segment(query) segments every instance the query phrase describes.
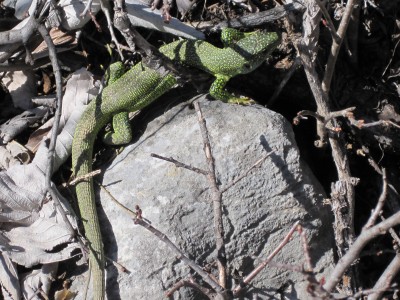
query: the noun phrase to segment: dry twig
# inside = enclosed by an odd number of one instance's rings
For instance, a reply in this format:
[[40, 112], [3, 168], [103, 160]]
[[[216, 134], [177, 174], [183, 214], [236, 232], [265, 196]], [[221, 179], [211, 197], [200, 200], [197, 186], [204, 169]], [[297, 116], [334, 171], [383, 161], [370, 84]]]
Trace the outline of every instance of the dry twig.
[[208, 284], [218, 293], [222, 293], [224, 289], [216, 282], [214, 281], [212, 277], [193, 261], [188, 258], [168, 237], [153, 226], [149, 222], [143, 218], [140, 208], [136, 205], [136, 210], [135, 212], [131, 210], [118, 201], [103, 185], [99, 184], [102, 190], [109, 196], [111, 200], [132, 217], [136, 225], [140, 225], [152, 233], [169, 247], [172, 251], [176, 253], [177, 257], [201, 276], [204, 281]]
[[183, 279], [178, 282], [169, 290], [165, 293], [165, 296], [168, 297], [172, 297], [173, 293], [181, 288], [185, 286], [188, 287], [192, 288], [197, 290], [208, 297], [209, 299], [213, 299], [213, 297], [215, 294], [210, 290], [198, 284], [190, 277], [189, 280], [183, 280]]
[[363, 230], [364, 230], [373, 226], [381, 213], [387, 196], [387, 189], [388, 185], [386, 175], [386, 170], [382, 168], [382, 177], [383, 185], [382, 192], [378, 200], [377, 204], [372, 213], [369, 219], [365, 225], [364, 224]]
[[165, 157], [157, 154], [151, 153], [151, 156], [155, 158], [161, 159], [172, 163], [178, 168], [184, 168], [191, 171], [204, 175], [208, 175], [208, 172], [202, 169], [185, 164], [174, 159], [170, 157], [170, 158]]
[[[303, 28], [304, 28], [302, 44], [298, 43], [297, 45], [300, 57], [301, 57], [308, 81], [317, 105], [317, 114], [321, 116], [323, 120], [329, 117], [331, 113], [330, 109], [329, 92], [330, 84], [338, 53], [348, 25], [354, 5], [357, 3], [357, 0], [350, 0], [347, 4], [345, 12], [343, 16], [337, 33], [339, 39], [334, 37], [329, 59], [328, 60], [324, 78], [321, 83], [315, 67], [315, 62], [318, 36], [319, 36], [318, 26], [321, 16], [321, 10], [312, 2], [306, 1], [307, 9], [303, 18]], [[338, 182], [334, 186], [341, 185], [341, 193], [343, 193], [344, 202], [335, 205], [339, 207], [348, 206], [347, 214], [343, 216], [343, 224], [344, 228], [348, 228], [345, 233], [345, 243], [338, 245], [339, 253], [343, 253], [354, 239], [354, 201], [355, 197], [354, 186], [354, 181], [351, 176], [350, 167], [343, 142], [337, 138], [328, 138], [324, 123], [319, 121], [317, 124], [317, 130], [320, 140], [315, 144], [321, 147], [329, 140], [332, 150], [332, 155], [338, 174]], [[334, 234], [337, 235], [342, 235], [341, 231]]]
[[281, 242], [268, 257], [240, 282], [237, 286], [233, 288], [233, 296], [237, 296], [243, 288], [247, 285], [266, 267], [271, 261], [283, 248], [290, 240], [293, 234], [297, 229], [299, 225], [300, 221], [297, 221], [292, 227], [289, 231], [288, 233]]
[[342, 276], [351, 265], [354, 261], [358, 259], [362, 250], [367, 244], [370, 241], [380, 235], [384, 234], [391, 228], [399, 224], [400, 224], [400, 211], [390, 217], [376, 225], [370, 228], [363, 230], [351, 246], [346, 253], [339, 261], [332, 272], [324, 287], [327, 291], [331, 292], [341, 280]]
[[218, 268], [219, 272], [219, 283], [224, 289], [226, 286], [226, 257], [224, 239], [224, 233], [222, 217], [222, 193], [219, 189], [215, 172], [215, 168], [214, 159], [212, 155], [211, 144], [210, 144], [208, 131], [206, 126], [206, 122], [204, 118], [200, 107], [198, 101], [194, 101], [194, 106], [198, 117], [198, 121], [200, 126], [200, 130], [203, 140], [204, 150], [207, 161], [208, 167], [208, 173], [207, 177], [211, 187], [214, 219], [214, 231], [216, 239], [217, 261]]
[[[45, 187], [53, 200], [56, 208], [62, 217], [63, 220], [72, 236], [74, 236], [75, 232], [70, 222], [67, 217], [63, 208], [59, 200], [61, 196], [51, 180], [53, 172], [54, 165], [55, 147], [57, 139], [59, 123], [60, 121], [62, 109], [62, 81], [60, 69], [54, 44], [47, 30], [44, 25], [38, 24], [37, 28], [47, 45], [52, 66], [56, 81], [56, 89], [57, 103], [53, 126], [48, 151], [48, 157], [45, 178]], [[78, 239], [82, 252], [82, 254], [85, 258], [87, 250], [82, 241]]]
[[400, 271], [400, 254], [396, 253], [395, 257], [393, 258], [391, 262], [382, 274], [378, 280], [375, 284], [372, 290], [376, 291], [368, 296], [368, 300], [376, 300], [381, 299], [383, 293], [389, 289], [393, 280]]

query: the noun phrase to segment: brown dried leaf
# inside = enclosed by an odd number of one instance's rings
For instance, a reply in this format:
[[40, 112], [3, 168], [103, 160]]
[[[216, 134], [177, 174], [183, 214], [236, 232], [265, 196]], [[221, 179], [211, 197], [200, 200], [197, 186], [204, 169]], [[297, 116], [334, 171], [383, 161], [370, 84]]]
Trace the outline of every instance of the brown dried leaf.
[[48, 94], [52, 88], [52, 83], [50, 78], [46, 72], [42, 72], [43, 82], [43, 92], [46, 94]]
[[71, 300], [75, 299], [75, 298], [77, 294], [76, 292], [73, 292], [67, 288], [62, 289], [64, 290], [56, 291], [54, 299], [57, 300]]
[[[55, 46], [65, 46], [69, 49], [75, 47], [77, 44], [77, 40], [75, 34], [72, 32], [64, 32], [57, 28], [51, 28], [50, 32], [49, 33], [52, 39]], [[43, 52], [47, 52], [47, 44], [43, 41], [36, 49], [32, 51], [32, 54], [38, 54]]]

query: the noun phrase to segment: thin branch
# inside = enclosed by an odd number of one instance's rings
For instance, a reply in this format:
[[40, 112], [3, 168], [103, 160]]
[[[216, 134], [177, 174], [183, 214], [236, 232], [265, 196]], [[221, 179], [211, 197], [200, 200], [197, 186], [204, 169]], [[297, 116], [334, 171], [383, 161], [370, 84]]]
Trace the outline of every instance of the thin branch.
[[279, 96], [281, 92], [286, 85], [289, 80], [293, 75], [294, 73], [301, 63], [301, 59], [298, 57], [297, 56], [295, 60], [289, 69], [286, 73], [284, 77], [276, 88], [273, 94], [269, 100], [266, 106], [269, 107], [271, 107], [275, 102]]
[[67, 185], [70, 186], [76, 185], [78, 183], [82, 181], [86, 181], [101, 173], [101, 170], [94, 170], [90, 172], [81, 176], [79, 176], [70, 181]]
[[[384, 289], [368, 289], [362, 290], [356, 293], [352, 296], [350, 297], [346, 297], [346, 299], [350, 300], [354, 300], [365, 299], [365, 297], [363, 298], [362, 296], [369, 296], [376, 293], [383, 293], [388, 291], [392, 289], [391, 288], [388, 288]], [[395, 286], [394, 288], [391, 290], [395, 290]], [[370, 298], [368, 297], [367, 299], [369, 300]], [[382, 298], [378, 298], [376, 299], [380, 299]], [[385, 298], [383, 299], [387, 299], [389, 298]]]
[[350, 21], [354, 6], [358, 4], [359, 0], [348, 0], [343, 16], [336, 34], [340, 37], [338, 41], [334, 39], [331, 47], [330, 56], [329, 56], [324, 77], [322, 81], [322, 89], [324, 93], [328, 94], [330, 90], [330, 86], [332, 79], [336, 63], [341, 45], [343, 41], [346, 31]]
[[307, 238], [303, 229], [301, 225], [300, 224], [297, 226], [297, 230], [300, 236], [303, 248], [304, 257], [305, 261], [305, 271], [308, 272], [313, 272], [313, 267], [311, 257], [309, 250], [309, 246], [307, 240]]
[[192, 288], [200, 292], [206, 296], [210, 299], [214, 299], [215, 293], [213, 293], [208, 289], [204, 287], [203, 287], [197, 283], [191, 278], [189, 280], [185, 280], [183, 279], [176, 283], [174, 285], [170, 290], [165, 293], [165, 297], [172, 297], [173, 293], [181, 288], [185, 286], [188, 287]]
[[54, 119], [48, 153], [48, 163], [46, 171], [46, 185], [50, 190], [51, 182], [51, 177], [53, 172], [54, 158], [54, 154], [55, 148], [58, 132], [59, 124], [61, 116], [62, 108], [62, 79], [60, 69], [54, 44], [47, 30], [44, 25], [38, 25], [38, 31], [42, 36], [47, 45], [49, 52], [49, 56], [51, 61], [56, 83], [56, 110], [55, 114]]
[[300, 236], [301, 242], [303, 247], [303, 251], [305, 258], [305, 266], [302, 270], [301, 273], [305, 276], [307, 281], [308, 281], [307, 292], [311, 295], [313, 299], [327, 299], [325, 300], [331, 299], [330, 293], [323, 288], [321, 283], [317, 279], [313, 267], [312, 258], [311, 260], [310, 250], [306, 234], [301, 225], [297, 225], [297, 230]]
[[101, 6], [101, 8], [106, 17], [108, 27], [111, 37], [112, 40], [117, 48], [118, 53], [119, 53], [121, 60], [124, 60], [124, 57], [121, 50], [120, 45], [115, 35], [113, 24], [110, 12], [110, 5], [108, 1], [109, 0], [100, 0]]
[[191, 268], [202, 277], [204, 281], [208, 284], [218, 293], [222, 293], [224, 290], [218, 283], [213, 280], [211, 276], [200, 267], [193, 261], [188, 258], [167, 236], [158, 230], [142, 217], [140, 208], [137, 205], [136, 212], [132, 211], [121, 203], [101, 184], [97, 183], [103, 191], [105, 191], [112, 201], [116, 204], [133, 218], [136, 225], [140, 225], [152, 233], [169, 247], [177, 256], [183, 262]]
[[292, 227], [288, 233], [284, 238], [282, 241], [268, 257], [248, 275], [237, 285], [233, 289], [233, 296], [237, 296], [243, 288], [247, 285], [266, 267], [270, 262], [282, 249], [290, 240], [294, 232], [296, 231], [300, 221], [297, 221]]
[[399, 224], [400, 224], [400, 211], [378, 224], [372, 227], [362, 231], [360, 235], [356, 239], [347, 252], [339, 261], [332, 272], [324, 287], [327, 291], [331, 292], [339, 282], [342, 276], [351, 265], [354, 261], [358, 259], [362, 250], [367, 244], [370, 241], [380, 235], [384, 234], [391, 228]]
[[92, 4], [93, 0], [88, 0], [84, 10], [80, 15], [82, 17], [84, 17], [91, 9]]
[[396, 255], [375, 284], [373, 288], [376, 292], [368, 296], [368, 300], [376, 300], [381, 299], [383, 294], [386, 290], [390, 288], [391, 283], [398, 273], [399, 273], [400, 269], [400, 254], [396, 252]]
[[204, 118], [200, 107], [198, 101], [194, 101], [194, 106], [197, 113], [198, 118], [198, 122], [200, 126], [200, 130], [203, 140], [203, 148], [207, 161], [209, 171], [207, 177], [211, 188], [212, 194], [213, 211], [214, 219], [214, 231], [216, 242], [217, 257], [216, 257], [219, 274], [219, 283], [224, 289], [226, 286], [226, 257], [224, 241], [224, 233], [222, 217], [222, 194], [218, 186], [216, 177], [215, 172], [215, 166], [210, 143], [209, 138], [206, 122]]
[[131, 273], [126, 267], [114, 260], [106, 256], [105, 255], [105, 259], [111, 263], [117, 268], [119, 272], [124, 273], [130, 274]]
[[340, 36], [338, 35], [334, 26], [331, 17], [330, 19], [330, 15], [326, 8], [322, 3], [320, 0], [313, 0], [316, 2], [325, 18], [327, 26], [332, 36], [333, 40], [337, 41], [335, 42], [340, 42]]
[[[48, 149], [47, 166], [45, 176], [45, 185], [46, 189], [50, 194], [54, 202], [56, 208], [59, 212], [69, 231], [72, 236], [74, 236], [75, 232], [72, 226], [67, 217], [58, 197], [59, 196], [58, 192], [51, 180], [53, 172], [54, 165], [55, 147], [57, 139], [58, 133], [59, 124], [61, 116], [62, 108], [62, 81], [60, 69], [58, 62], [56, 53], [55, 46], [47, 30], [44, 25], [38, 23], [37, 27], [39, 32], [42, 36], [47, 45], [52, 66], [56, 82], [56, 97], [57, 95], [56, 109], [51, 135], [50, 143]], [[86, 251], [84, 251], [86, 248], [80, 239], [78, 239], [82, 250], [82, 254], [86, 257]]]
[[392, 55], [382, 74], [382, 78], [383, 77], [389, 68], [392, 63], [393, 60], [395, 56], [397, 48], [400, 43], [400, 39], [398, 39], [394, 47], [393, 46]]
[[185, 164], [174, 159], [172, 157], [168, 158], [157, 154], [151, 153], [150, 156], [173, 163], [178, 168], [184, 168], [197, 173], [204, 175], [208, 175], [208, 172], [202, 169]]
[[[400, 238], [396, 231], [392, 228], [390, 228], [389, 231], [388, 231], [391, 236], [396, 244], [397, 244], [398, 247], [400, 247]], [[385, 220], [386, 219], [382, 216], [380, 216], [381, 220]]]
[[362, 124], [360, 127], [363, 128], [371, 127], [381, 125], [390, 125], [392, 126], [400, 129], [400, 125], [397, 124], [392, 121], [388, 120], [380, 120], [378, 121], [367, 123]]
[[308, 110], [303, 110], [298, 112], [296, 117], [294, 117], [292, 122], [293, 122], [294, 125], [298, 125], [302, 119], [307, 119], [308, 116], [315, 118], [318, 121], [316, 122], [324, 123], [325, 118], [321, 115], [316, 112]]
[[297, 113], [297, 115], [293, 120], [294, 125], [298, 125], [301, 120], [308, 116], [314, 117], [318, 122], [322, 123], [325, 128], [332, 129], [329, 125], [331, 120], [335, 118], [342, 117], [348, 118], [352, 125], [356, 125], [357, 127], [361, 127], [363, 123], [362, 121], [356, 120], [355, 122], [353, 111], [357, 108], [355, 107], [350, 107], [337, 111], [329, 112], [324, 116], [318, 113], [311, 111], [307, 110], [303, 110]]
[[375, 208], [372, 213], [369, 219], [363, 228], [363, 230], [364, 230], [373, 226], [381, 213], [387, 196], [387, 188], [388, 186], [386, 174], [386, 171], [383, 167], [382, 172], [382, 177], [383, 185], [382, 192], [379, 198]]
[[265, 160], [275, 151], [273, 150], [269, 152], [263, 157], [256, 162], [246, 171], [240, 176], [227, 185], [226, 187], [221, 190], [221, 193], [225, 193], [225, 192], [236, 184], [241, 180], [247, 176], [253, 169], [260, 167]]

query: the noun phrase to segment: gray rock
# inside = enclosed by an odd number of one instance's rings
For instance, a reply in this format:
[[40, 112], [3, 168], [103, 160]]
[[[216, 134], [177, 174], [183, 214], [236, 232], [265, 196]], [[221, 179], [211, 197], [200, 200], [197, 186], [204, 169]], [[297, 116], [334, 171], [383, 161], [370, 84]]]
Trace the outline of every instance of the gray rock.
[[[301, 161], [290, 124], [281, 115], [259, 106], [242, 106], [225, 104], [219, 101], [202, 101], [201, 106], [208, 126], [217, 173], [221, 186], [225, 186], [242, 174], [269, 151], [274, 150], [261, 167], [256, 169], [224, 194], [223, 201], [225, 238], [229, 277], [228, 285], [233, 285], [234, 279], [246, 275], [275, 249], [295, 222], [300, 220], [306, 231], [316, 272], [319, 278], [328, 272], [333, 262], [331, 221], [328, 209], [322, 203], [324, 192], [311, 172]], [[203, 169], [207, 168], [196, 113], [186, 104], [181, 104], [171, 109], [148, 124], [147, 128], [138, 141], [130, 145], [113, 161], [104, 174], [103, 183], [120, 202], [132, 209], [139, 204], [144, 217], [165, 234], [192, 259], [202, 266], [213, 263], [215, 255], [212, 204], [210, 200], [210, 190], [205, 176], [177, 167], [170, 163], [151, 157], [152, 153], [174, 158], [180, 161]], [[107, 299], [163, 299], [165, 291], [171, 288], [178, 280], [187, 278], [191, 272], [166, 245], [143, 228], [134, 224], [127, 214], [115, 205], [105, 193], [101, 192], [101, 203], [105, 214], [100, 214], [107, 256], [119, 262], [129, 270], [131, 274], [121, 273], [113, 266], [107, 267]], [[306, 299], [312, 298], [306, 292], [307, 282], [302, 274], [280, 268], [266, 267], [254, 280], [241, 299]], [[296, 232], [292, 241], [274, 258], [274, 262], [282, 264], [303, 265], [304, 257], [299, 237]], [[205, 299], [196, 291], [186, 288], [174, 293], [174, 299]]]

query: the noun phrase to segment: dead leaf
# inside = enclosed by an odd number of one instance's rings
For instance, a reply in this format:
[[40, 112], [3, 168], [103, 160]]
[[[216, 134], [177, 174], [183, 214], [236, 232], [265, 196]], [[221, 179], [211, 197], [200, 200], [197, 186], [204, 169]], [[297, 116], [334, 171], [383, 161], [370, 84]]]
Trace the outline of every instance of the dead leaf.
[[[71, 114], [76, 108], [76, 106], [82, 106], [82, 104], [86, 104], [98, 94], [99, 86], [93, 78], [93, 75], [85, 69], [82, 68], [74, 73], [73, 74], [68, 81], [66, 85], [66, 90], [63, 99], [62, 116], [60, 122], [60, 129], [62, 129]], [[43, 138], [47, 136], [53, 125], [53, 118], [52, 118], [34, 132], [31, 135], [25, 147], [33, 153], [36, 153], [38, 147]]]
[[36, 79], [33, 70], [26, 70], [20, 71], [7, 72], [1, 80], [4, 85], [8, 90], [12, 98], [15, 107], [20, 108], [24, 110], [28, 109], [33, 108], [32, 97], [36, 95]]
[[50, 78], [46, 72], [42, 72], [43, 80], [43, 92], [46, 94], [48, 94], [52, 88], [52, 83]]
[[35, 108], [29, 109], [11, 119], [5, 123], [0, 126], [0, 144], [6, 144], [17, 136], [26, 129], [29, 125], [33, 124], [46, 117], [48, 113], [49, 108], [45, 107], [37, 107]]
[[76, 292], [71, 292], [73, 291], [69, 290], [70, 286], [70, 282], [69, 280], [65, 280], [63, 284], [63, 290], [57, 291], [56, 291], [54, 299], [57, 300], [70, 300], [75, 299], [75, 298], [77, 294]]
[[[0, 253], [0, 283], [2, 294], [5, 299], [9, 299], [20, 300], [20, 286], [17, 272], [16, 268], [16, 264], [11, 261], [7, 254]], [[0, 248], [2, 249], [4, 238], [0, 237]]]
[[[49, 33], [52, 39], [55, 46], [62, 46], [67, 50], [72, 48], [76, 46], [77, 44], [77, 39], [74, 32], [65, 32], [60, 30], [60, 29], [54, 27], [52, 27]], [[37, 54], [48, 51], [47, 44], [43, 41], [37, 48], [32, 51], [32, 54]]]
[[[25, 299], [49, 299], [48, 294], [50, 290], [51, 284], [55, 281], [55, 277], [58, 269], [58, 263], [53, 263], [44, 265], [39, 269], [35, 269], [24, 274], [22, 274], [21, 279], [22, 293]], [[42, 297], [36, 297], [37, 293]]]

